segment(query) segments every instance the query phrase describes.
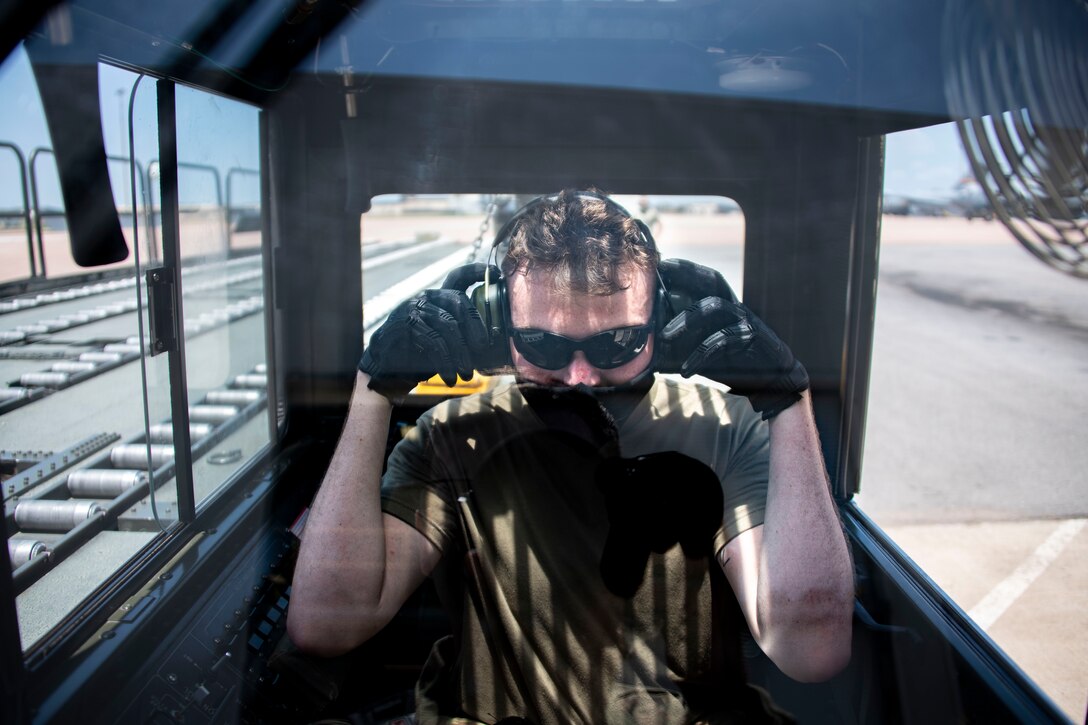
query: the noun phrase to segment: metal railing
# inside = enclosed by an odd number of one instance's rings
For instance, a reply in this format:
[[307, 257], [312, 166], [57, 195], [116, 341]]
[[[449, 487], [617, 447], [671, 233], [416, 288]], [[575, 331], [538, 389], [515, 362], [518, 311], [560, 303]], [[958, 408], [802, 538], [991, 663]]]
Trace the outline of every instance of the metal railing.
[[[227, 246], [228, 250], [232, 248], [232, 238], [233, 226], [232, 221], [234, 212], [246, 210], [253, 208], [248, 206], [244, 207], [235, 207], [232, 202], [232, 180], [237, 177], [241, 176], [254, 178], [259, 181], [260, 176], [259, 172], [251, 169], [247, 169], [240, 167], [233, 167], [227, 171], [225, 182], [226, 194], [226, 206], [225, 213], [227, 224]], [[259, 202], [254, 209], [259, 210]]]
[[[23, 220], [27, 242], [28, 267], [31, 278], [47, 278], [47, 272], [43, 222], [44, 218], [65, 218], [64, 209], [42, 208], [38, 159], [55, 153], [48, 147], [39, 147], [33, 150], [28, 160], [19, 147], [12, 142], [0, 141], [0, 148], [7, 148], [16, 155], [22, 200], [21, 208], [15, 211], [0, 211], [0, 219], [18, 218]], [[259, 212], [260, 204], [237, 205], [233, 198], [233, 182], [240, 177], [260, 178], [257, 170], [234, 166], [226, 171], [225, 183], [218, 167], [181, 161], [178, 169], [202, 172], [211, 175], [214, 184], [216, 209], [221, 210], [220, 217], [225, 250], [229, 252], [232, 247], [233, 218], [237, 213], [251, 211]], [[152, 199], [159, 170], [159, 160], [150, 161], [145, 172], [138, 160], [134, 162], [125, 156], [107, 156], [107, 161], [125, 164], [135, 163], [139, 199], [132, 199], [133, 209], [143, 208], [142, 219], [148, 248], [154, 262], [158, 238], [156, 220], [160, 210]]]
[[23, 217], [27, 240], [30, 277], [37, 277], [37, 269], [34, 254], [34, 241], [27, 180], [27, 166], [25, 158], [20, 149], [13, 143], [0, 141], [0, 147], [9, 149], [17, 156], [19, 177], [22, 199], [22, 208], [21, 213], [14, 215], [7, 213], [1, 214], [5, 218]]

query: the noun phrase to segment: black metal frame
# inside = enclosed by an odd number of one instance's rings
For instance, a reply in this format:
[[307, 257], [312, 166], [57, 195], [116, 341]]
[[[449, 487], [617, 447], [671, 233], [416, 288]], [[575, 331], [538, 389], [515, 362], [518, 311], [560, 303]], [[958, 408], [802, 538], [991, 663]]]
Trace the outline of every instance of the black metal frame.
[[178, 343], [167, 349], [169, 366], [171, 407], [179, 520], [183, 523], [191, 523], [195, 518], [195, 501], [188, 405], [188, 391], [185, 355], [181, 325], [184, 315], [181, 287], [180, 210], [178, 186], [177, 127], [175, 97], [175, 84], [167, 79], [157, 82], [160, 197], [162, 225], [163, 263], [162, 272], [172, 281], [174, 320], [173, 339]]
[[923, 622], [937, 632], [942, 642], [947, 644], [953, 656], [951, 668], [978, 678], [998, 701], [986, 703], [974, 702], [979, 709], [986, 708], [991, 717], [973, 709], [967, 711], [980, 722], [1061, 723], [1069, 721], [1058, 708], [943, 591], [870, 519], [852, 502], [840, 507], [845, 528], [854, 546], [855, 554], [867, 557], [883, 574], [882, 593], [871, 592], [874, 598], [894, 607], [898, 601], [909, 602]]

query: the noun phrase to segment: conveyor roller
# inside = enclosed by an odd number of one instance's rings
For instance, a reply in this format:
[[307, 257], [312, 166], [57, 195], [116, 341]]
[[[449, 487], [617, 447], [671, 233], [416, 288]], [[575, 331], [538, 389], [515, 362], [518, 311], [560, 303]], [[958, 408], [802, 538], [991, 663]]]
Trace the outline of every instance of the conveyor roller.
[[[154, 443], [173, 443], [173, 425], [169, 423], [150, 425], [149, 432], [150, 440]], [[196, 441], [210, 434], [214, 426], [206, 423], [190, 423], [189, 429], [191, 441]]]
[[115, 498], [128, 489], [148, 483], [148, 474], [142, 470], [114, 469], [83, 469], [70, 473], [67, 480], [68, 488], [72, 496], [83, 498]]
[[111, 352], [125, 354], [141, 353], [141, 349], [139, 345], [133, 345], [122, 343], [112, 343], [104, 346], [103, 351], [108, 353]]
[[151, 462], [153, 468], [157, 468], [174, 460], [174, 449], [172, 445], [152, 444], [148, 446], [141, 444], [119, 445], [111, 450], [110, 459], [115, 467], [123, 469], [142, 469], [146, 467], [148, 456], [148, 447], [150, 448]]
[[68, 532], [87, 519], [105, 512], [104, 508], [94, 500], [64, 500], [35, 499], [21, 501], [16, 505], [14, 515], [16, 523], [22, 531], [43, 531]]
[[205, 397], [205, 401], [210, 404], [215, 404], [238, 405], [244, 406], [257, 401], [261, 396], [261, 392], [254, 390], [217, 390], [208, 392]]
[[69, 380], [70, 374], [65, 372], [34, 372], [23, 374], [19, 380], [21, 385], [27, 387], [55, 387], [66, 384]]
[[49, 371], [53, 372], [76, 373], [90, 371], [96, 369], [96, 363], [88, 361], [60, 361], [52, 365]]
[[11, 564], [13, 570], [27, 563], [32, 559], [38, 556], [49, 553], [49, 549], [44, 542], [34, 539], [13, 537], [8, 540], [8, 551]]
[[234, 381], [234, 385], [238, 387], [262, 388], [266, 388], [268, 384], [267, 379], [267, 375], [257, 374], [243, 374], [235, 377]]
[[92, 362], [118, 362], [123, 358], [122, 354], [117, 352], [86, 352], [79, 355], [79, 361]]
[[191, 421], [210, 423], [216, 424], [221, 423], [235, 416], [238, 412], [238, 408], [234, 406], [222, 405], [197, 405], [190, 408], [189, 413]]

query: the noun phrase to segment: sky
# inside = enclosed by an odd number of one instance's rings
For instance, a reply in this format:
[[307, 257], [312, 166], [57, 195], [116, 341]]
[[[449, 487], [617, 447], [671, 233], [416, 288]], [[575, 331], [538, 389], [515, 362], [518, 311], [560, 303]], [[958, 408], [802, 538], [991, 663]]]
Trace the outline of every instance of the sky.
[[[217, 167], [222, 185], [230, 168], [258, 169], [257, 112], [255, 108], [223, 98], [179, 87], [179, 156], [183, 162]], [[968, 173], [968, 164], [953, 123], [889, 135], [886, 146], [885, 194], [937, 200], [952, 198], [956, 183]], [[27, 161], [36, 148], [51, 146], [28, 60], [21, 46], [0, 65], [0, 97], [5, 98], [5, 113], [0, 114], [0, 142], [12, 143], [19, 147]], [[104, 140], [108, 155], [128, 158], [128, 104], [137, 75], [101, 64], [99, 78]], [[145, 77], [137, 88], [134, 106], [136, 158], [146, 172], [148, 162], [157, 157], [157, 139], [154, 128], [155, 81]], [[9, 150], [0, 148], [0, 211], [21, 208], [21, 195], [15, 155]], [[182, 174], [183, 203], [211, 203], [215, 200], [214, 174], [199, 170], [188, 170]], [[41, 206], [60, 206], [55, 170], [45, 155], [37, 165]], [[127, 203], [129, 183], [126, 164], [115, 162], [110, 164], [115, 194], [121, 203]], [[235, 199], [254, 202], [257, 188], [248, 175], [235, 175], [232, 190]]]
[[[197, 168], [183, 169], [179, 177], [183, 204], [207, 204], [226, 194], [226, 176], [232, 168], [256, 171], [259, 163], [258, 109], [243, 103], [179, 86], [177, 90], [179, 161], [190, 165], [214, 167], [218, 171], [220, 189], [216, 192], [215, 173]], [[158, 157], [155, 115], [156, 80], [145, 77], [137, 84], [137, 74], [100, 63], [99, 84], [103, 137], [108, 156], [129, 158], [129, 105], [134, 89], [133, 118], [135, 156], [146, 178], [149, 163]], [[35, 150], [52, 146], [26, 52], [20, 46], [0, 66], [0, 98], [5, 99], [5, 112], [0, 115], [0, 141], [18, 145], [28, 165]], [[10, 149], [0, 148], [0, 210], [21, 208], [21, 194], [16, 156]], [[50, 154], [42, 154], [35, 168], [39, 181], [39, 197], [42, 208], [58, 207], [61, 199]], [[232, 199], [241, 203], [256, 202], [259, 188], [252, 174], [232, 174]], [[120, 203], [127, 203], [130, 185], [127, 163], [112, 160], [109, 166], [115, 194]]]
[[948, 123], [926, 128], [887, 135], [885, 154], [885, 194], [907, 196], [924, 199], [943, 200], [951, 198], [955, 195], [957, 183], [972, 173], [955, 124]]

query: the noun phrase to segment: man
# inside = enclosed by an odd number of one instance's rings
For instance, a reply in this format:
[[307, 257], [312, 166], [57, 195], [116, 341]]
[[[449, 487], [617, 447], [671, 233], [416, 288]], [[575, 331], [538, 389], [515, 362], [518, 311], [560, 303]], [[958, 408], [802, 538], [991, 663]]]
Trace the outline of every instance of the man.
[[[735, 682], [744, 676], [721, 643], [723, 630], [735, 629], [725, 602], [730, 590], [757, 644], [784, 673], [800, 681], [822, 681], [839, 671], [849, 659], [853, 593], [851, 561], [828, 488], [807, 390], [808, 376], [784, 343], [747, 309], [731, 300], [721, 277], [689, 263], [661, 263], [651, 235], [613, 202], [593, 192], [566, 191], [533, 203], [512, 220], [501, 271], [508, 304], [504, 344], [519, 384], [442, 404], [426, 414], [390, 457], [384, 483], [381, 474], [391, 400], [431, 374], [467, 377], [491, 341], [477, 310], [460, 290], [432, 290], [403, 304], [375, 335], [361, 362], [345, 429], [309, 518], [297, 567], [288, 628], [302, 649], [328, 656], [348, 651], [381, 630], [426, 576], [433, 575], [454, 624], [454, 637], [437, 644], [419, 685], [420, 721], [496, 722], [510, 717], [535, 722], [722, 722], [775, 716]], [[674, 368], [687, 378], [697, 373], [730, 387], [729, 394], [714, 386], [655, 376], [654, 370]], [[695, 302], [683, 310], [671, 310], [662, 284], [693, 291]]]
[[640, 196], [638, 205], [640, 218], [654, 237], [659, 237], [662, 225], [658, 210], [650, 204], [650, 199], [646, 196]]

